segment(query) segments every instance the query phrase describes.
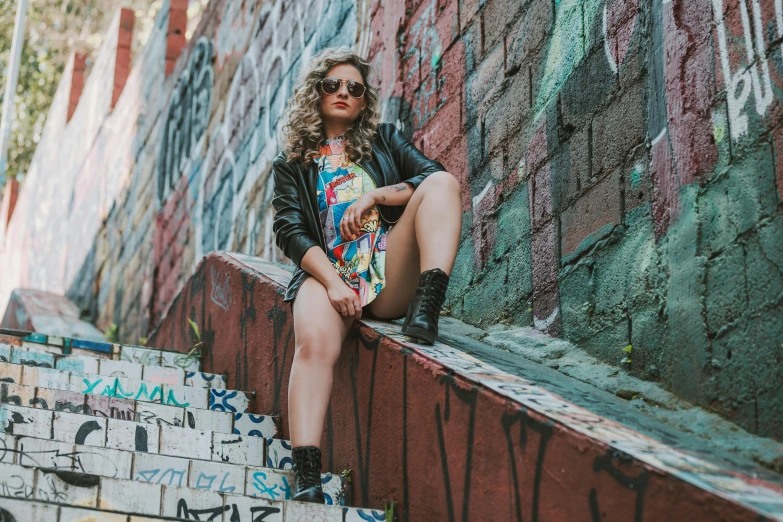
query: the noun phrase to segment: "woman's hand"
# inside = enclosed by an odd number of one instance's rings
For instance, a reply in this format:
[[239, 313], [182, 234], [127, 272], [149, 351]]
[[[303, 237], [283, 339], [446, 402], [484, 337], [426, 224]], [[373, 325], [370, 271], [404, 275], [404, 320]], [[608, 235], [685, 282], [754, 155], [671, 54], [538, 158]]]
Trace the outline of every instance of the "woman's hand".
[[365, 193], [346, 209], [340, 222], [340, 235], [346, 240], [354, 240], [360, 235], [362, 223], [362, 218], [366, 212], [376, 204], [374, 197], [369, 193]]
[[340, 278], [333, 283], [326, 287], [328, 297], [333, 307], [344, 317], [352, 317], [356, 320], [360, 319], [362, 315], [362, 310], [359, 298], [353, 289], [351, 288]]

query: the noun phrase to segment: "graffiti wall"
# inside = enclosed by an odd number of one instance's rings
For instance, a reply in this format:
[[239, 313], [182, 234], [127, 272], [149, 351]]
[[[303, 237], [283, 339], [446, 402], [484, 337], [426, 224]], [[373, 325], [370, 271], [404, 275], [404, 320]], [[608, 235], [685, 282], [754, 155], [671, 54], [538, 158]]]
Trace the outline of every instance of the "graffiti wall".
[[371, 81], [381, 89], [384, 120], [395, 122], [425, 153], [442, 162], [463, 186], [463, 233], [446, 305], [450, 315], [480, 326], [502, 323], [532, 327], [572, 340], [596, 356], [642, 378], [657, 380], [691, 402], [712, 408], [754, 433], [783, 437], [781, 338], [783, 331], [783, 162], [779, 157], [783, 149], [783, 3], [779, 0], [452, 0], [377, 1], [303, 0], [266, 2], [211, 0], [195, 33], [181, 45], [185, 1], [165, 2], [149, 42], [139, 56], [113, 109], [91, 110], [97, 99], [110, 99], [111, 64], [91, 73], [72, 121], [65, 123], [66, 88], [54, 104], [31, 173], [22, 190], [1, 252], [0, 300], [20, 285], [69, 294], [103, 329], [115, 323], [123, 340], [137, 343], [160, 321], [202, 257], [215, 250], [230, 250], [286, 263], [273, 241], [270, 162], [279, 149], [280, 117], [304, 64], [323, 46], [349, 44], [375, 66]]

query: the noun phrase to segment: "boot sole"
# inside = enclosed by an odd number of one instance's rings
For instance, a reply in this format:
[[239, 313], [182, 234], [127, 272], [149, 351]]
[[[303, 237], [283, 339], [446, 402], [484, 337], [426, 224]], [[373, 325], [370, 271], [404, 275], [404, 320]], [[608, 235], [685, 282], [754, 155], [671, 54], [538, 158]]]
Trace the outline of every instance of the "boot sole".
[[320, 504], [325, 504], [325, 498], [322, 492], [321, 494], [312, 492], [306, 491], [299, 495], [294, 495], [291, 499], [296, 501], [313, 503]]
[[423, 328], [409, 326], [404, 330], [402, 332], [403, 334], [416, 339], [424, 344], [433, 345], [437, 337], [437, 333], [432, 332]]

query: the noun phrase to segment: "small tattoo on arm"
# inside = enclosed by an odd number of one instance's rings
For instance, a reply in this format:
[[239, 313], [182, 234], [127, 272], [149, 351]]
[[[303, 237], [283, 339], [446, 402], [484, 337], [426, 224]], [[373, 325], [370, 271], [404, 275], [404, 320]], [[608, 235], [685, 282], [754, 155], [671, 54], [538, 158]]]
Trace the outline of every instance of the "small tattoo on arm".
[[407, 187], [405, 183], [401, 183], [393, 186], [387, 186], [383, 188], [386, 190], [393, 191], [402, 191], [406, 190]]

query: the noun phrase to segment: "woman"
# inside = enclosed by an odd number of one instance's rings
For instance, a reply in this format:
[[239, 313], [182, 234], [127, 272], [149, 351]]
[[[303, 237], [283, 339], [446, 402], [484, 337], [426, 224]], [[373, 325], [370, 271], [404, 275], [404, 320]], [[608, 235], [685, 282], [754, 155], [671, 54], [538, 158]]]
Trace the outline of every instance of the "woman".
[[354, 320], [367, 316], [382, 319], [406, 318], [401, 332], [424, 343], [433, 344], [438, 332], [438, 320], [456, 254], [461, 228], [460, 184], [436, 161], [430, 160], [389, 123], [379, 123], [379, 93], [367, 83], [371, 66], [346, 47], [325, 49], [313, 58], [287, 107], [283, 132], [285, 148], [273, 162], [276, 243], [297, 266], [283, 301], [294, 303], [295, 354], [289, 382], [289, 427], [293, 447], [295, 500], [324, 503], [320, 479], [320, 444], [332, 387], [333, 369]]

